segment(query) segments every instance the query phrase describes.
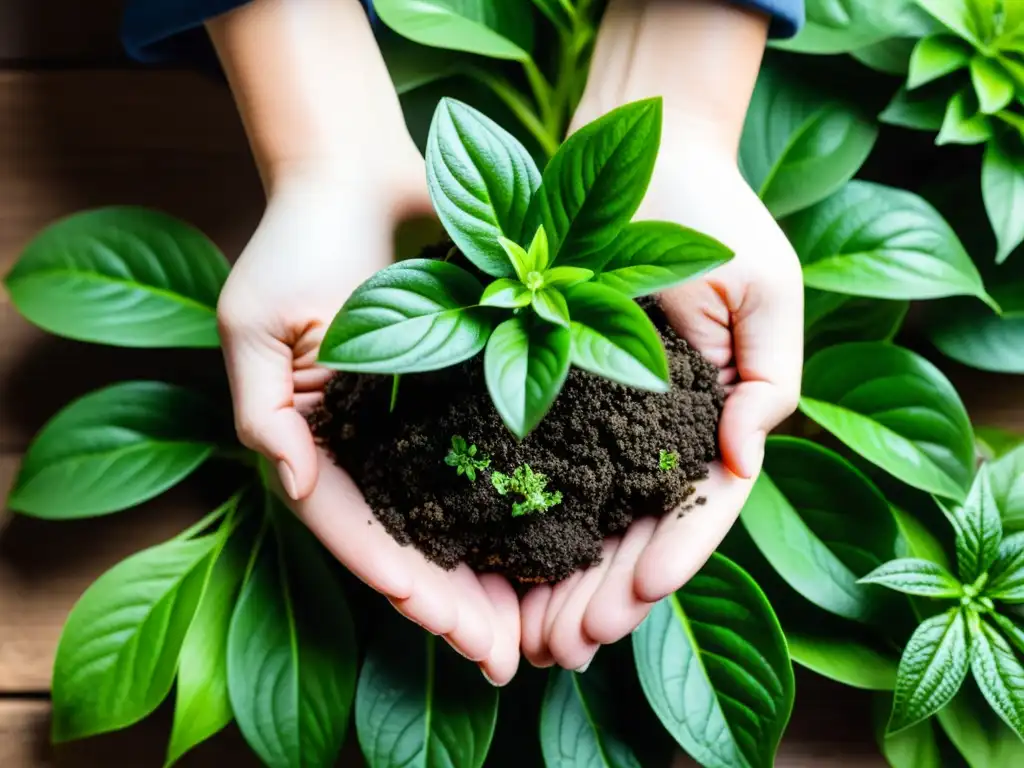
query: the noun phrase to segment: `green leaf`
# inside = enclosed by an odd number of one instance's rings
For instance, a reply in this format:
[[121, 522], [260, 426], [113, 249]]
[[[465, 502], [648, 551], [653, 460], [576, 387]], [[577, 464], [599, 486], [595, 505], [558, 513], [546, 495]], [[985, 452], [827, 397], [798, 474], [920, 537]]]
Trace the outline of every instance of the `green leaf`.
[[188, 752], [220, 731], [233, 720], [227, 680], [227, 644], [232, 611], [240, 591], [253, 543], [251, 535], [234, 534], [218, 553], [208, 574], [202, 598], [182, 645], [179, 656], [173, 726], [166, 763], [172, 765]]
[[590, 281], [594, 276], [594, 272], [589, 269], [578, 267], [563, 266], [561, 267], [555, 267], [546, 271], [544, 275], [544, 284], [549, 287], [561, 290], [571, 287], [580, 283]]
[[319, 363], [325, 367], [354, 372], [400, 374], [430, 371], [456, 364], [474, 356], [484, 347], [492, 328], [487, 310], [475, 308], [484, 290], [480, 282], [468, 272], [450, 263], [427, 259], [410, 259], [392, 265], [376, 273], [353, 292], [331, 324], [321, 345]]
[[248, 744], [269, 768], [334, 765], [344, 740], [355, 688], [356, 652], [352, 621], [338, 578], [325, 561], [323, 551], [307, 531], [267, 492], [268, 516], [273, 519], [273, 531], [264, 540], [234, 612], [229, 630], [227, 667], [230, 698], [237, 722]]
[[985, 44], [978, 34], [976, 22], [972, 15], [969, 0], [916, 0], [917, 3], [936, 19], [959, 36], [977, 47], [981, 47]]
[[959, 38], [942, 33], [921, 39], [916, 45], [911, 56], [906, 87], [913, 89], [968, 66], [971, 60], [973, 49]]
[[994, 61], [981, 54], [975, 54], [970, 62], [970, 74], [975, 93], [978, 99], [981, 112], [989, 115], [997, 113], [1006, 107], [1013, 101], [1015, 94], [1015, 84], [1012, 78]]
[[993, 611], [989, 616], [995, 623], [1012, 646], [1014, 646], [1019, 653], [1024, 653], [1024, 626], [1010, 618]]
[[1024, 444], [1024, 436], [1008, 430], [997, 427], [989, 427], [974, 425], [975, 435], [979, 450], [985, 460], [993, 461], [1006, 455], [1018, 447]]
[[806, 358], [827, 347], [852, 341], [892, 341], [902, 326], [909, 309], [909, 302], [905, 300], [883, 300], [857, 297], [806, 288], [804, 294], [805, 318], [804, 338]]
[[859, 580], [862, 584], [875, 584], [908, 594], [933, 598], [958, 599], [963, 595], [962, 586], [944, 567], [930, 561], [912, 558], [904, 558], [887, 562]]
[[90, 586], [71, 612], [60, 639], [54, 667], [52, 692], [54, 709], [52, 735], [54, 742], [63, 742], [127, 728], [151, 714], [169, 693], [178, 665], [179, 652], [201, 598], [212, 553], [223, 537], [215, 535], [191, 540], [174, 540], [143, 551], [114, 566]]
[[931, 205], [912, 192], [855, 180], [830, 198], [785, 220], [782, 225], [803, 265], [804, 282], [808, 287], [845, 294], [886, 299], [925, 299], [956, 295], [971, 295], [990, 301], [978, 272], [954, 231]]
[[910, 91], [901, 87], [878, 117], [879, 121], [886, 124], [917, 130], [936, 131], [941, 128], [946, 110], [949, 96], [944, 89], [926, 92]]
[[957, 500], [965, 500], [971, 480], [974, 457], [973, 438], [969, 418], [955, 389], [937, 368], [913, 352], [888, 344], [865, 342], [846, 344], [824, 350], [813, 357], [805, 366], [800, 410], [866, 459], [913, 487]]
[[463, 51], [493, 58], [529, 61], [533, 45], [533, 17], [527, 0], [506, 0], [496, 3], [485, 0], [375, 0], [373, 8], [384, 23], [398, 34], [424, 45]]
[[959, 573], [961, 581], [966, 584], [972, 584], [996, 562], [1003, 533], [999, 509], [992, 491], [989, 475], [989, 468], [986, 464], [979, 470], [964, 504], [943, 506], [956, 532], [956, 547]]
[[599, 679], [593, 669], [584, 676], [568, 670], [556, 668], [551, 672], [541, 709], [540, 726], [540, 738], [546, 768], [641, 768], [641, 763], [628, 745], [618, 738], [612, 731], [611, 713], [607, 712], [610, 694], [604, 681]]
[[1017, 735], [1024, 739], [1024, 666], [1007, 641], [989, 624], [981, 619], [976, 613], [972, 613], [970, 625], [972, 646], [971, 667], [981, 692], [992, 708]]
[[571, 339], [570, 331], [563, 327], [541, 322], [530, 322], [521, 316], [508, 319], [496, 328], [488, 343], [484, 359], [485, 376], [489, 392], [499, 414], [510, 431], [521, 439], [531, 432], [547, 413], [563, 386], [569, 370]]
[[941, 566], [947, 571], [952, 569], [952, 563], [942, 544], [923, 521], [918, 517], [892, 505], [890, 509], [900, 531], [900, 540], [897, 544], [897, 556], [902, 557], [913, 557], [927, 560]]
[[909, 69], [912, 53], [917, 41], [910, 37], [894, 37], [851, 51], [851, 55], [862, 64], [880, 72], [897, 75], [906, 75]]
[[891, 768], [943, 768], [942, 757], [933, 721], [925, 721], [894, 735], [885, 735], [886, 722], [891, 708], [891, 696], [877, 696], [873, 703], [876, 740], [883, 755]]
[[961, 611], [953, 609], [925, 620], [918, 628], [908, 642], [901, 659], [894, 696], [893, 712], [887, 730], [888, 734], [893, 734], [920, 723], [946, 706], [960, 688], [967, 674], [969, 660], [966, 621]]
[[534, 5], [557, 27], [562, 31], [571, 32], [573, 29], [573, 23], [577, 15], [576, 9], [573, 5], [571, 0], [533, 0]]
[[508, 257], [508, 261], [512, 266], [518, 279], [522, 283], [526, 283], [531, 272], [535, 272], [535, 267], [531, 256], [523, 247], [512, 241], [500, 235], [497, 240]]
[[516, 279], [504, 278], [499, 278], [487, 286], [482, 295], [479, 303], [483, 306], [492, 306], [502, 308], [518, 308], [528, 306], [532, 300], [532, 292]]
[[851, 687], [867, 690], [890, 691], [895, 687], [898, 664], [898, 659], [881, 648], [861, 641], [847, 633], [824, 634], [819, 632], [811, 634], [786, 630], [786, 638], [793, 661], [818, 674]]
[[973, 684], [969, 681], [951, 703], [937, 714], [937, 718], [943, 729], [971, 768], [991, 768], [1020, 765], [1024, 759], [1024, 743], [992, 710]]
[[1005, 537], [1000, 544], [998, 558], [991, 568], [989, 581], [984, 594], [1007, 603], [1024, 603], [1024, 532]]
[[568, 328], [570, 327], [570, 321], [567, 303], [564, 295], [555, 288], [543, 288], [534, 292], [532, 299], [532, 308], [545, 321]]
[[460, 68], [465, 66], [466, 56], [451, 51], [419, 45], [394, 33], [386, 28], [377, 29], [377, 41], [396, 92], [400, 96], [409, 93], [425, 86], [458, 74]]
[[512, 276], [509, 259], [499, 239], [503, 236], [515, 242], [520, 238], [531, 198], [540, 182], [540, 174], [533, 160], [521, 143], [488, 117], [467, 105], [449, 98], [443, 98], [437, 108], [431, 125], [426, 152], [427, 183], [430, 196], [442, 224], [462, 253], [483, 272], [496, 277]]
[[622, 229], [613, 241], [595, 256], [595, 266], [599, 273], [594, 280], [633, 298], [662, 291], [684, 281], [701, 275], [729, 261], [733, 255], [732, 251], [715, 239], [674, 223], [654, 221], [632, 222]]
[[212, 454], [217, 443], [231, 433], [230, 417], [220, 412], [205, 398], [183, 387], [157, 382], [123, 382], [83, 396], [60, 411], [38, 433], [26, 453], [7, 503], [11, 509], [36, 517], [59, 520], [96, 516], [131, 508], [158, 495], [187, 477]]
[[973, 95], [966, 88], [955, 94], [948, 103], [936, 143], [940, 145], [952, 143], [965, 144], [975, 144], [987, 141], [992, 137], [991, 123], [986, 115], [978, 111]]
[[1024, 144], [1019, 137], [1000, 134], [987, 144], [982, 167], [982, 190], [986, 209], [998, 242], [996, 262], [1001, 264], [1024, 240], [1024, 217], [1019, 214], [1024, 205]]
[[993, 497], [1002, 517], [1004, 528], [1009, 531], [1017, 531], [1024, 530], [1024, 446], [1020, 446], [987, 465], [989, 479]]
[[573, 365], [621, 384], [664, 393], [669, 387], [668, 364], [659, 334], [647, 314], [633, 301], [607, 286], [590, 283], [583, 283], [567, 290], [565, 295], [571, 319]]
[[546, 272], [551, 265], [552, 260], [549, 241], [546, 231], [543, 226], [539, 226], [536, 231], [529, 247], [528, 254], [529, 261], [532, 265], [532, 269], [539, 272]]
[[416, 627], [396, 614], [388, 617], [384, 624], [387, 632], [380, 632], [370, 647], [360, 675], [356, 699], [356, 727], [360, 745], [369, 768], [396, 768], [400, 766], [418, 766], [422, 768], [481, 768], [487, 756], [497, 721], [498, 691], [486, 682], [475, 665], [461, 658], [443, 642]]
[[874, 589], [858, 584], [858, 578], [892, 557], [898, 533], [886, 502], [871, 482], [837, 454], [804, 439], [770, 438], [765, 450], [765, 467], [740, 515], [742, 523], [766, 559], [790, 586], [809, 601], [833, 614], [865, 623], [877, 618], [885, 605]]
[[931, 342], [946, 356], [963, 364], [982, 370], [1003, 373], [1024, 374], [1024, 312], [1007, 312], [1002, 315], [973, 299], [952, 298], [930, 304], [926, 312], [926, 331]]
[[713, 554], [701, 571], [677, 592], [655, 605], [646, 621], [632, 634], [636, 663], [644, 693], [661, 722], [681, 747], [705, 768], [770, 768], [792, 710], [794, 691], [793, 674], [782, 631], [768, 601], [753, 580], [741, 568], [719, 554]]
[[888, 0], [883, 4], [864, 3], [860, 0], [807, 0], [806, 5], [806, 23], [796, 37], [790, 40], [772, 40], [773, 47], [804, 53], [823, 54], [847, 53], [891, 37], [908, 36], [919, 37], [927, 29], [913, 0]]
[[544, 171], [542, 183], [531, 202], [525, 232], [542, 225], [547, 233], [552, 264], [590, 267], [589, 256], [607, 245], [631, 219], [641, 203], [652, 175], [660, 141], [662, 113], [661, 98], [637, 101], [618, 108], [577, 131], [563, 143]]
[[835, 192], [850, 180], [868, 157], [878, 135], [876, 123], [854, 103], [841, 101], [834, 93], [823, 93], [793, 72], [784, 70], [769, 60], [761, 70], [742, 132], [739, 163], [744, 176], [775, 217], [780, 218], [819, 202]]
[[27, 320], [49, 332], [72, 339], [128, 347], [219, 347], [215, 306], [230, 266], [215, 245], [196, 229], [170, 216], [140, 208], [112, 207], [76, 214], [48, 227], [31, 241], [4, 282], [13, 304]]

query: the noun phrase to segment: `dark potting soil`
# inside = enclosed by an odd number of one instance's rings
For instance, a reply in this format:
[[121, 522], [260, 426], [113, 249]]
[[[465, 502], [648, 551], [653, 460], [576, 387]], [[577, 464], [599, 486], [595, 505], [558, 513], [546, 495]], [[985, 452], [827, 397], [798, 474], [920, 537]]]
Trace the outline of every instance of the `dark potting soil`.
[[[668, 393], [656, 394], [625, 387], [573, 368], [551, 412], [522, 443], [507, 430], [493, 406], [484, 381], [482, 356], [446, 370], [402, 377], [395, 412], [389, 413], [393, 380], [390, 376], [339, 374], [327, 385], [323, 406], [311, 419], [317, 437], [360, 487], [378, 519], [400, 543], [415, 545], [431, 560], [448, 569], [464, 561], [477, 571], [496, 571], [521, 582], [555, 582], [600, 559], [602, 538], [624, 530], [637, 517], [674, 512], [691, 499], [694, 481], [706, 477], [708, 463], [717, 457], [717, 427], [724, 399], [715, 368], [672, 331], [654, 301], [644, 304], [664, 339], [673, 385]], [[512, 517], [512, 504], [522, 497], [499, 495], [490, 481], [493, 470], [509, 475], [522, 463], [548, 477], [547, 491], [561, 491], [562, 501], [544, 512]], [[444, 462], [454, 436], [460, 436], [491, 461], [473, 483]], [[678, 454], [676, 467], [666, 472], [659, 467], [662, 450]]]

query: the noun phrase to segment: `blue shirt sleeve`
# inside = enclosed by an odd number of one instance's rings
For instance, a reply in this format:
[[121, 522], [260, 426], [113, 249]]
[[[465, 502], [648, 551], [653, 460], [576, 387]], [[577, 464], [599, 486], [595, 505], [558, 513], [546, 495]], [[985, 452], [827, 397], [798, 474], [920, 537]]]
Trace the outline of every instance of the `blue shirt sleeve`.
[[[245, 4], [249, 0], [128, 0], [122, 24], [122, 41], [129, 55], [140, 61], [155, 62], [185, 58], [212, 65], [216, 61], [202, 25], [208, 19]], [[731, 0], [736, 3], [769, 13], [773, 18], [771, 33], [773, 37], [784, 38], [794, 36], [804, 22], [804, 0]], [[372, 17], [372, 0], [363, 0]]]

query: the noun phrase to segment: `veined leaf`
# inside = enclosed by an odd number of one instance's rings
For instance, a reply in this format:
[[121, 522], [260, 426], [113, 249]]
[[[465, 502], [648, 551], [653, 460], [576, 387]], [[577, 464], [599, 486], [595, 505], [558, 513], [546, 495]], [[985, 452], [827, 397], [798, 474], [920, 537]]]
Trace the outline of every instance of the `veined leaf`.
[[997, 766], [1016, 766], [1024, 759], [1024, 742], [1000, 718], [991, 708], [971, 681], [967, 681], [960, 693], [943, 709], [938, 712], [937, 719], [945, 732], [971, 768], [993, 768]]
[[1024, 739], [1024, 665], [1009, 644], [994, 628], [975, 613], [970, 613], [970, 622], [972, 649], [971, 656], [971, 666], [976, 680], [982, 693], [990, 705], [1009, 727], [1013, 729], [1020, 738]]
[[1019, 136], [998, 134], [986, 146], [982, 169], [982, 190], [986, 209], [998, 242], [996, 262], [1001, 264], [1024, 240], [1024, 217], [1019, 214], [1024, 205], [1024, 143]]
[[1007, 603], [1024, 603], [1024, 531], [1004, 538], [999, 546], [998, 556], [989, 573], [990, 578], [984, 594]]
[[528, 306], [532, 299], [532, 293], [521, 283], [517, 280], [508, 278], [499, 278], [486, 287], [479, 302], [483, 306], [491, 306], [503, 308], [518, 308]]
[[912, 558], [904, 558], [887, 562], [859, 580], [860, 583], [880, 585], [907, 594], [933, 598], [958, 599], [963, 595], [962, 585], [947, 571], [941, 566], [930, 561]]
[[989, 464], [989, 479], [993, 496], [1002, 518], [1004, 529], [1011, 531], [1024, 530], [1024, 446], [1019, 446]]
[[968, 496], [963, 504], [942, 506], [956, 532], [956, 549], [960, 579], [966, 584], [972, 583], [988, 570], [997, 559], [1003, 532], [999, 510], [990, 483], [988, 465], [983, 465], [976, 475]]
[[543, 288], [533, 293], [531, 305], [535, 312], [546, 322], [562, 326], [567, 329], [570, 327], [570, 319], [565, 296], [558, 290], [554, 288]]
[[892, 341], [902, 325], [909, 309], [909, 302], [905, 300], [886, 300], [857, 297], [805, 288], [804, 296], [805, 316], [805, 357], [809, 358], [826, 347], [853, 341]]

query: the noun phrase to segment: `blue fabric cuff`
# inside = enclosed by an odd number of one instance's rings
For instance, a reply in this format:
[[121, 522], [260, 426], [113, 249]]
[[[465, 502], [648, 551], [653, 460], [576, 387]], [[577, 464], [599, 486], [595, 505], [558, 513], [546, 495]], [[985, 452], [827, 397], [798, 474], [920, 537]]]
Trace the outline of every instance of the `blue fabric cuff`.
[[793, 37], [803, 26], [805, 19], [805, 0], [733, 0], [738, 4], [762, 11], [772, 16], [770, 31], [770, 37], [778, 39], [785, 39]]

